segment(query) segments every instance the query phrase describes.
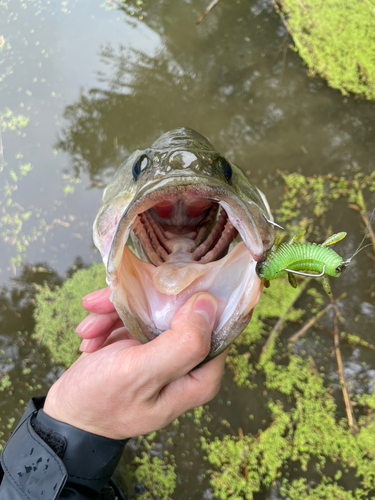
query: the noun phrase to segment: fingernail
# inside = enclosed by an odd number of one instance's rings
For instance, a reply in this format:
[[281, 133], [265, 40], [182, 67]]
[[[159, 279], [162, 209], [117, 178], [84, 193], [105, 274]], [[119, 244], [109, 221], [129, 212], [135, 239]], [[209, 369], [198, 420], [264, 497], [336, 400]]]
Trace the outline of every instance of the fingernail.
[[81, 352], [85, 352], [88, 348], [92, 340], [93, 339], [86, 339], [82, 341], [79, 349]]
[[80, 300], [89, 302], [92, 301], [99, 299], [104, 292], [107, 292], [107, 288], [104, 288], [91, 293], [81, 298], [83, 299]]
[[198, 297], [195, 301], [193, 305], [193, 310], [194, 312], [202, 315], [206, 320], [210, 328], [214, 328], [213, 327], [216, 317], [218, 307], [218, 303], [215, 297], [207, 294], [203, 294]]
[[88, 329], [92, 327], [96, 321], [98, 317], [98, 315], [93, 313], [91, 314], [90, 314], [78, 325], [76, 329], [76, 333], [79, 334], [85, 333]]

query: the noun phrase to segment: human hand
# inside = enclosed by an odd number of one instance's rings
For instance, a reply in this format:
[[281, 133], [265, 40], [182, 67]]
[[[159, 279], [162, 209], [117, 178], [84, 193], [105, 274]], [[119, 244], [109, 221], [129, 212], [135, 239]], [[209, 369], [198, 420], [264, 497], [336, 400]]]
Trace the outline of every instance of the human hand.
[[[226, 352], [191, 373], [191, 370], [204, 360], [209, 351], [211, 335], [217, 310], [217, 299], [208, 293], [200, 293], [193, 296], [177, 313], [172, 322], [171, 329], [162, 333], [157, 339], [143, 345], [134, 339], [125, 328], [116, 329], [108, 338], [102, 348], [90, 353], [84, 353], [60, 378], [51, 388], [45, 402], [44, 411], [53, 418], [90, 432], [115, 439], [121, 439], [147, 433], [164, 427], [182, 413], [189, 409], [203, 404], [213, 398], [218, 392], [225, 363]], [[96, 327], [104, 338], [102, 316], [98, 311], [99, 323]], [[106, 308], [104, 300], [102, 314], [111, 314]], [[117, 319], [113, 314], [111, 320], [115, 326]], [[106, 318], [107, 327], [110, 321]], [[106, 333], [112, 328], [108, 327]]]
[[82, 298], [82, 306], [91, 313], [77, 326], [76, 332], [84, 339], [80, 347], [81, 351], [90, 353], [95, 351], [100, 348], [112, 332], [117, 328], [124, 327], [123, 323], [109, 298], [111, 291], [109, 286], [105, 288], [95, 291]]

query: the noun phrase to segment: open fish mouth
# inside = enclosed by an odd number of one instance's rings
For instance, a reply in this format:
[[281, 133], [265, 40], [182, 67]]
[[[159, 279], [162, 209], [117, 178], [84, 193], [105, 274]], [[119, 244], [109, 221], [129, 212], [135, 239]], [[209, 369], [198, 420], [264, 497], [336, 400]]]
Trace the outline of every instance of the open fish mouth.
[[[108, 271], [112, 281], [112, 301], [117, 305], [125, 304], [133, 313], [132, 325], [146, 337], [144, 341], [151, 340], [170, 327], [173, 318], [177, 311], [193, 294], [205, 291], [213, 294], [218, 299], [219, 307], [213, 331], [209, 360], [224, 350], [245, 327], [250, 320], [254, 308], [259, 299], [263, 284], [255, 272], [256, 263], [263, 258], [264, 244], [257, 229], [257, 223], [236, 200], [223, 190], [219, 200], [217, 189], [191, 179], [180, 179], [181, 184], [176, 186], [176, 178], [171, 178], [160, 187], [140, 197], [129, 209], [120, 222], [113, 243], [108, 264]], [[259, 209], [258, 218], [262, 218], [262, 213]], [[122, 315], [128, 314], [123, 308]]]
[[243, 330], [251, 319], [252, 312], [259, 299], [263, 285], [256, 273], [256, 263], [262, 260], [273, 242], [273, 229], [267, 220], [270, 216], [268, 205], [263, 195], [244, 175], [238, 167], [222, 157], [204, 137], [190, 129], [180, 128], [164, 134], [147, 150], [137, 151], [126, 160], [104, 192], [102, 206], [94, 224], [94, 240], [101, 253], [107, 269], [107, 281], [111, 288], [111, 299], [119, 315], [132, 335], [143, 343], [152, 340], [170, 327], [173, 318], [180, 307], [193, 295], [200, 292], [210, 292], [217, 298], [219, 306], [211, 340], [211, 349], [206, 361], [220, 354]]

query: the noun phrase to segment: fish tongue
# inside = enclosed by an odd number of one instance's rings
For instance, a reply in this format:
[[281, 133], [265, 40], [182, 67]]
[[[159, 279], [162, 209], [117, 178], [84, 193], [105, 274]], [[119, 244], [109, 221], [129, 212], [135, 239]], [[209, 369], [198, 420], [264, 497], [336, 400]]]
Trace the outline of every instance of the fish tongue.
[[151, 275], [154, 286], [160, 292], [167, 295], [177, 295], [184, 290], [198, 278], [207, 273], [207, 270], [203, 264], [199, 264], [194, 261], [192, 255], [192, 251], [195, 245], [194, 238], [197, 232], [186, 232], [186, 230], [184, 235], [166, 232], [168, 239], [168, 246], [171, 252], [168, 256], [166, 262], [156, 267], [151, 270]]
[[207, 273], [207, 270], [203, 264], [185, 263], [165, 263], [152, 269], [151, 274], [154, 286], [160, 292], [167, 295], [177, 295], [189, 286], [197, 279]]

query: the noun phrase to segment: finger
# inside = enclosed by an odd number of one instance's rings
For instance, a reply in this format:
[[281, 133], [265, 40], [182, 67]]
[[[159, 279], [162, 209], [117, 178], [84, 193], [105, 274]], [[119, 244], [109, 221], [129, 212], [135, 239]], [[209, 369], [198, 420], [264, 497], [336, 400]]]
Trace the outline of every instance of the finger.
[[123, 326], [122, 322], [119, 318], [117, 312], [113, 312], [106, 314], [101, 314], [91, 313], [77, 326], [76, 331], [81, 337], [85, 339], [89, 339], [101, 336], [108, 332], [107, 337], [115, 328]]
[[140, 345], [140, 342], [133, 337], [130, 333], [124, 326], [113, 331], [102, 346], [103, 348], [107, 346], [120, 341], [125, 340], [133, 341], [133, 343], [128, 345], [136, 346], [134, 345]]
[[122, 342], [121, 350], [126, 350], [130, 348], [140, 344], [128, 331], [124, 326], [115, 330], [108, 335], [104, 335], [93, 339], [84, 339], [80, 345], [80, 349], [84, 354], [92, 353], [100, 349], [108, 346], [117, 342], [126, 340], [127, 342], [126, 349], [124, 347], [124, 343]]
[[209, 293], [201, 293], [193, 295], [188, 301], [177, 313], [172, 322], [171, 329], [164, 332], [157, 338], [142, 347], [142, 362], [146, 364], [150, 379], [161, 388], [168, 383], [179, 378], [187, 373], [200, 363], [208, 354], [210, 347], [212, 330], [215, 320], [218, 304], [217, 299]]
[[214, 398], [219, 391], [226, 360], [229, 348], [220, 355], [200, 368], [189, 373], [165, 386], [161, 391], [157, 402], [161, 407], [168, 408], [166, 412], [169, 416], [170, 420], [172, 420], [182, 413], [190, 409], [204, 404]]
[[[94, 338], [85, 338], [82, 342], [80, 346], [80, 351], [89, 353], [94, 352], [99, 349], [106, 346], [119, 340], [130, 339], [134, 339], [134, 338], [123, 325], [122, 321], [120, 320], [117, 322], [104, 333]], [[115, 332], [118, 332], [116, 337], [114, 336]], [[121, 335], [118, 334], [121, 330]], [[139, 342], [136, 343], [139, 344]]]
[[82, 298], [82, 305], [87, 311], [96, 313], [100, 314], [104, 314], [116, 311], [112, 303], [109, 299], [111, 291], [109, 286], [105, 288], [98, 290], [87, 295]]
[[81, 343], [79, 350], [86, 353], [92, 353], [98, 350], [103, 344], [106, 340], [108, 336], [109, 335], [103, 335], [95, 338], [89, 339], [84, 339]]

